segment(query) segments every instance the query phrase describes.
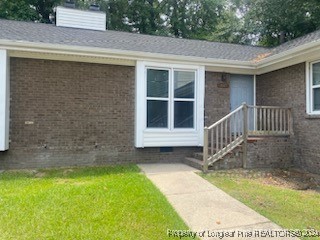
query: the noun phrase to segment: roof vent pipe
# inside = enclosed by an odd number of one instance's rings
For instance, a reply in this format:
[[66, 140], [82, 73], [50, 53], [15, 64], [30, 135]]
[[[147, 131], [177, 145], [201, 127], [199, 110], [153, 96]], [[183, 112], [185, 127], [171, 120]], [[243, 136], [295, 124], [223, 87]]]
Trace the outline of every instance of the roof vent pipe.
[[92, 3], [91, 5], [90, 3], [89, 10], [94, 11], [100, 11], [100, 6], [98, 4], [94, 3]]
[[66, 0], [64, 4], [64, 7], [71, 8], [75, 8], [75, 2], [72, 0]]

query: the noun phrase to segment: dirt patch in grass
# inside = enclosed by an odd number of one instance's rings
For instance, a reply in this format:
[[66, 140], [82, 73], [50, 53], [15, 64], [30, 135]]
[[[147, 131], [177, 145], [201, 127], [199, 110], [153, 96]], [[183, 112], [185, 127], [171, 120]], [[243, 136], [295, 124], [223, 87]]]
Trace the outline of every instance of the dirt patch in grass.
[[296, 169], [283, 170], [281, 169], [252, 169], [248, 170], [244, 169], [233, 169], [235, 170], [219, 171], [212, 174], [226, 175], [232, 178], [238, 177], [251, 179], [255, 179], [262, 183], [266, 185], [272, 185], [297, 190], [307, 190], [316, 191], [320, 192], [320, 175], [313, 174]]
[[88, 180], [81, 180], [67, 179], [59, 178], [54, 181], [58, 184], [66, 185], [70, 184], [69, 185], [79, 186], [88, 185], [92, 183], [92, 181]]

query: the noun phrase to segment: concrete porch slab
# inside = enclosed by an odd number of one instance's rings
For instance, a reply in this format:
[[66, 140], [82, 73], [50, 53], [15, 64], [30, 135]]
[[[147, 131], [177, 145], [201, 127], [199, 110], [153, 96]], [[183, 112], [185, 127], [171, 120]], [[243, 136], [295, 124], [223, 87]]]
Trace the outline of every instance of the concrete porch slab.
[[138, 164], [139, 168], [145, 173], [148, 175], [152, 174], [167, 173], [174, 172], [172, 173], [181, 172], [199, 172], [199, 170], [184, 164], [180, 163], [160, 163], [162, 164], [152, 163], [150, 164], [148, 163], [144, 164]]

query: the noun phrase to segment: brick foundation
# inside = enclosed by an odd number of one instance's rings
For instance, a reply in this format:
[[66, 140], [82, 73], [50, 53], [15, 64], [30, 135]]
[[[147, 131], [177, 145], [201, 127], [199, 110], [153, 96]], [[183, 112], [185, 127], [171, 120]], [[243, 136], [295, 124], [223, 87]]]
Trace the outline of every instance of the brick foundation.
[[290, 137], [266, 137], [256, 140], [248, 140], [247, 159], [247, 168], [287, 168], [292, 167], [293, 163], [293, 151], [291, 139]]

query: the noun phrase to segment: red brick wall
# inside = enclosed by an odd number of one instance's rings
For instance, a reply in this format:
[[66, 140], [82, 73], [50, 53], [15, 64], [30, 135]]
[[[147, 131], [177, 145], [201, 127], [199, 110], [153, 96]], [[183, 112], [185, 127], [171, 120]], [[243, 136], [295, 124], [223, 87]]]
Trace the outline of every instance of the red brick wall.
[[293, 66], [258, 76], [257, 77], [257, 105], [271, 105], [287, 107], [291, 107], [293, 110], [293, 115], [294, 127], [293, 125], [294, 135], [293, 139], [294, 145], [294, 163], [296, 167], [303, 168], [311, 172], [318, 173], [320, 172], [320, 147], [320, 118], [316, 119], [313, 119], [307, 116], [306, 111], [306, 90], [305, 63], [301, 63]]
[[43, 60], [11, 58], [11, 97], [10, 150], [5, 152], [0, 152], [0, 168], [28, 168], [62, 166], [79, 165], [95, 165], [111, 163], [134, 162], [156, 162], [163, 161], [172, 162], [181, 161], [183, 157], [191, 154], [196, 148], [175, 148], [169, 153], [160, 153], [159, 148], [134, 149], [134, 127], [135, 71], [134, 67], [83, 63]]

